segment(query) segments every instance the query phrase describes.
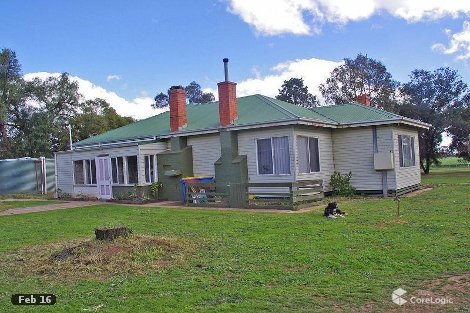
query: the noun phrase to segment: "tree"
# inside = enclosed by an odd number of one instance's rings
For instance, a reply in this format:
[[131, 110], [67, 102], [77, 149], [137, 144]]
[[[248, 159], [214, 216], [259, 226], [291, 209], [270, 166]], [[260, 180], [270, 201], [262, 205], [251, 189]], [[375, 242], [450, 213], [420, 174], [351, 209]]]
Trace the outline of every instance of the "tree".
[[[185, 87], [184, 87], [188, 104], [202, 104], [214, 101], [215, 98], [213, 94], [209, 92], [206, 93], [202, 91], [201, 86], [197, 82], [193, 81]], [[155, 103], [151, 105], [154, 108], [162, 108], [168, 106], [169, 102], [169, 90], [166, 94], [161, 92], [154, 97]]]
[[318, 103], [317, 97], [308, 92], [308, 87], [304, 85], [304, 82], [302, 78], [290, 78], [289, 80], [285, 80], [282, 85], [276, 98], [277, 99], [291, 103], [299, 106], [308, 108], [313, 107], [317, 107]]
[[468, 88], [456, 71], [449, 68], [440, 68], [432, 72], [424, 70], [414, 70], [410, 76], [410, 80], [399, 89], [403, 98], [399, 113], [404, 116], [420, 120], [433, 125], [427, 130], [421, 131], [419, 136], [420, 156], [420, 164], [425, 174], [429, 173], [431, 164], [438, 164], [439, 150], [439, 146], [442, 141], [442, 133], [447, 130], [451, 122], [451, 114], [457, 110], [461, 110], [468, 95]]
[[21, 100], [21, 92], [19, 89], [22, 82], [21, 66], [16, 56], [15, 52], [9, 49], [3, 49], [0, 53], [0, 137], [3, 148], [2, 150], [8, 150], [8, 140], [7, 123], [8, 113], [11, 107]]
[[381, 62], [368, 57], [366, 55], [358, 54], [355, 59], [344, 58], [344, 63], [333, 70], [330, 76], [324, 83], [319, 86], [320, 91], [327, 103], [338, 104], [347, 103], [353, 101], [359, 96], [365, 94], [370, 97], [372, 106], [383, 108], [394, 112], [396, 104], [395, 97], [395, 92], [398, 86], [397, 82], [393, 80], [391, 75], [386, 68]]
[[160, 93], [156, 95], [154, 99], [156, 101], [151, 105], [154, 109], [166, 107], [168, 104], [169, 99], [168, 95], [161, 92]]
[[450, 126], [446, 131], [452, 136], [452, 142], [449, 147], [451, 151], [456, 151], [458, 156], [462, 157], [470, 161], [470, 106], [467, 101], [466, 107], [451, 109], [449, 113]]
[[93, 100], [87, 100], [83, 105], [83, 111], [75, 116], [71, 119], [72, 133], [74, 142], [82, 140], [128, 124], [134, 122], [134, 119], [130, 117], [123, 117], [117, 114], [114, 108], [113, 108], [103, 99], [97, 98]]

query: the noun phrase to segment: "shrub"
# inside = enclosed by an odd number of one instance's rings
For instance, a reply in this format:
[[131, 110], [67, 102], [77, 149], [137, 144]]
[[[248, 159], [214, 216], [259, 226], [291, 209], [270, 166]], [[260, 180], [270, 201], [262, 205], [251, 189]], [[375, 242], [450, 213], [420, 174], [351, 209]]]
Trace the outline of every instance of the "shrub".
[[151, 194], [154, 199], [157, 199], [158, 197], [158, 190], [162, 188], [162, 183], [160, 182], [155, 182], [151, 184], [150, 188]]
[[333, 194], [335, 195], [344, 196], [353, 196], [356, 192], [355, 188], [353, 187], [351, 183], [352, 174], [350, 171], [348, 174], [340, 175], [342, 174], [334, 170], [334, 172], [331, 176], [330, 180], [330, 184], [333, 190]]

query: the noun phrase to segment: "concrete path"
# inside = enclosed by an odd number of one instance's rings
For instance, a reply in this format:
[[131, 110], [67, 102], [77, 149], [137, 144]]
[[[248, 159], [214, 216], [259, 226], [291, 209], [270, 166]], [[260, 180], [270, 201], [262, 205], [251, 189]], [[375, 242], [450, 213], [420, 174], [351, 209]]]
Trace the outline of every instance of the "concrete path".
[[37, 212], [56, 210], [63, 209], [76, 208], [89, 206], [94, 205], [103, 204], [103, 202], [95, 201], [68, 201], [61, 203], [44, 205], [38, 206], [18, 208], [14, 208], [10, 209], [0, 212], [0, 216], [4, 216], [22, 214]]
[[229, 208], [198, 207], [186, 206], [180, 202], [176, 201], [165, 201], [141, 205], [135, 204], [130, 204], [110, 203], [98, 201], [67, 201], [62, 203], [20, 208], [13, 208], [0, 212], [0, 216], [4, 216], [30, 213], [48, 211], [63, 209], [76, 208], [97, 205], [116, 205], [137, 207], [156, 208], [190, 209], [199, 210], [228, 211], [253, 212], [264, 213], [289, 213], [293, 214], [304, 213], [316, 210], [323, 209], [325, 205], [323, 204], [301, 209], [297, 211], [287, 210], [257, 209]]

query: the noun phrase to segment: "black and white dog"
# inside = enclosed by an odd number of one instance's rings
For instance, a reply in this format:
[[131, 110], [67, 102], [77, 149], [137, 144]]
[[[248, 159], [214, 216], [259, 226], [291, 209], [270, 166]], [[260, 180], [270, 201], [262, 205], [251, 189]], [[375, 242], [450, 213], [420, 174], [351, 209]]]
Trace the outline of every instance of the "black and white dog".
[[324, 216], [330, 218], [337, 218], [338, 216], [343, 217], [344, 217], [346, 213], [345, 212], [340, 210], [337, 206], [337, 204], [336, 202], [332, 202], [328, 204], [324, 211]]

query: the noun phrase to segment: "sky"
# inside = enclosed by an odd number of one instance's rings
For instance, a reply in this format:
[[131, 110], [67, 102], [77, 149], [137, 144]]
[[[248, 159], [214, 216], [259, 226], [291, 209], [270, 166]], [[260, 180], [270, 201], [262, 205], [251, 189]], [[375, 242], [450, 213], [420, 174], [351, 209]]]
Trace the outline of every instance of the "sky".
[[136, 1], [105, 0], [97, 1], [1, 0], [0, 48], [10, 48], [16, 52], [26, 78], [43, 77], [67, 72], [77, 81], [85, 98], [105, 98], [120, 114], [140, 119], [160, 113], [150, 107], [155, 95], [173, 85], [186, 85], [195, 80], [206, 90], [216, 93], [217, 83], [223, 80], [223, 57], [229, 58], [229, 79], [237, 83], [238, 96], [260, 93], [269, 96], [275, 96], [283, 81], [292, 77], [302, 77], [312, 93], [318, 95], [318, 86], [344, 58], [353, 58], [360, 52], [382, 62], [397, 81], [405, 82], [413, 69], [433, 70], [445, 66], [456, 68], [465, 81], [470, 83], [470, 0], [260, 0]]

